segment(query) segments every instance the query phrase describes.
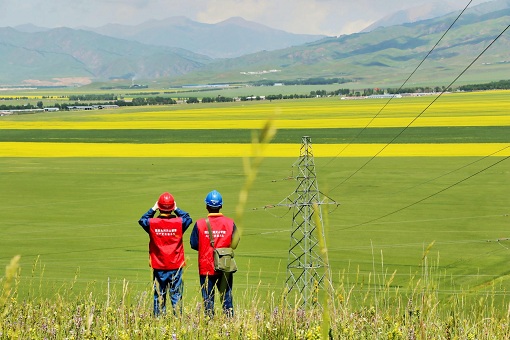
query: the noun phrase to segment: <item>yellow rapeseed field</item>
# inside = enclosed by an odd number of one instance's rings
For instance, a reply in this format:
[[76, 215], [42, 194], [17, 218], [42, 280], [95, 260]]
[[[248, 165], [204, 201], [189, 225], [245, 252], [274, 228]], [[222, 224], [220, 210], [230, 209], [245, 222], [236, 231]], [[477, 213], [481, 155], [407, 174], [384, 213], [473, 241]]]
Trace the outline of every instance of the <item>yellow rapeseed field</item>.
[[[162, 144], [94, 143], [46, 143], [24, 142], [5, 142], [0, 144], [0, 157], [153, 157], [154, 155], [146, 153], [148, 149], [158, 149], [158, 157], [209, 157], [213, 155], [217, 157], [242, 157], [251, 153], [251, 145], [238, 143], [184, 143]], [[348, 144], [313, 144], [314, 157], [371, 157], [376, 155], [380, 157], [403, 157], [416, 156], [420, 157], [451, 156], [510, 156], [510, 143], [499, 143], [473, 144]], [[263, 157], [299, 157], [299, 144], [271, 144], [266, 147]]]
[[[1, 123], [1, 129], [69, 129], [94, 130], [117, 129], [231, 129], [258, 129], [263, 127], [266, 121], [265, 119], [236, 119], [214, 120], [199, 119], [195, 120], [165, 121], [154, 120], [150, 121], [95, 121], [89, 122], [57, 121], [28, 122], [24, 121], [6, 121]], [[405, 127], [409, 125], [413, 127], [434, 127], [457, 126], [510, 126], [510, 116], [478, 116], [476, 117], [431, 117], [419, 118], [412, 122], [413, 118], [409, 117], [401, 118], [379, 118], [372, 120], [368, 118], [340, 118], [318, 119], [281, 119], [275, 120], [275, 127], [281, 129], [326, 128], [362, 128], [368, 125], [372, 127]]]
[[[233, 103], [229, 105], [179, 105], [168, 107], [143, 107], [81, 112], [66, 112], [14, 117], [0, 120], [0, 130], [17, 129], [38, 131], [47, 129], [92, 130], [122, 129], [127, 130], [160, 129], [174, 130], [203, 129], [238, 129], [261, 130], [269, 118], [273, 119], [275, 129], [282, 129], [426, 127], [510, 126], [510, 115], [507, 109], [510, 102], [509, 91], [478, 94], [453, 94], [436, 102], [424, 112], [433, 98], [410, 98], [392, 102], [390, 107], [380, 111], [384, 102], [375, 100], [353, 101], [335, 99], [296, 101], [281, 101], [253, 103]], [[510, 143], [466, 144], [395, 144], [387, 145], [379, 144], [314, 144], [315, 157], [370, 157], [375, 155], [379, 157], [420, 156], [509, 156]], [[0, 157], [146, 157], [146, 150], [156, 146], [152, 144], [1, 142], [0, 147]], [[207, 157], [212, 154], [221, 157], [239, 157], [250, 153], [250, 144], [181, 143], [157, 149], [162, 150], [173, 150], [157, 155], [163, 157]], [[267, 149], [265, 157], [297, 157], [299, 141], [294, 144], [272, 144]]]

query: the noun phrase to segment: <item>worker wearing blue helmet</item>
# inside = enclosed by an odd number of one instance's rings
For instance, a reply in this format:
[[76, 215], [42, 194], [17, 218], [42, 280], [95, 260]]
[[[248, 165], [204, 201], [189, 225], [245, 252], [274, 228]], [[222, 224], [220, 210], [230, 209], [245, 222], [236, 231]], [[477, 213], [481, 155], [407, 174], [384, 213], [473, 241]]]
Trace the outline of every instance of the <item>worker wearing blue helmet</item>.
[[202, 296], [206, 315], [213, 317], [214, 313], [215, 285], [220, 295], [220, 301], [222, 302], [223, 310], [227, 316], [233, 316], [233, 300], [232, 295], [233, 277], [233, 273], [228, 273], [215, 271], [214, 267], [213, 250], [209, 238], [209, 228], [207, 224], [209, 222], [214, 241], [215, 248], [236, 248], [239, 241], [239, 236], [234, 221], [230, 218], [223, 215], [220, 210], [223, 206], [223, 200], [221, 195], [218, 191], [214, 190], [206, 195], [205, 202], [208, 213], [207, 217], [197, 220], [190, 237], [190, 242], [191, 248], [198, 251], [198, 258], [199, 272]]

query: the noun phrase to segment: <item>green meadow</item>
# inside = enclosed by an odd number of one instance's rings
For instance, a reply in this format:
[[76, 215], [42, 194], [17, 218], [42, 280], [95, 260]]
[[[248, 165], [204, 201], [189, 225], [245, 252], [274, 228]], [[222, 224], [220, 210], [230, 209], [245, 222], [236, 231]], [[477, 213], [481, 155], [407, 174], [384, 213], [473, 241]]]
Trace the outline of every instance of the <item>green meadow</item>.
[[[236, 215], [239, 193], [246, 180], [242, 155], [234, 158], [188, 158], [158, 157], [159, 147], [172, 149], [172, 143], [251, 143], [252, 131], [258, 132], [262, 127], [231, 129], [195, 129], [179, 130], [178, 126], [155, 130], [111, 129], [94, 130], [86, 129], [1, 129], [2, 121], [75, 121], [78, 127], [81, 121], [103, 120], [114, 126], [123, 112], [127, 121], [136, 108], [115, 111], [69, 113], [65, 112], [0, 117], [0, 142], [36, 142], [125, 143], [148, 144], [146, 157], [87, 158], [83, 157], [0, 157], [0, 240], [0, 263], [6, 266], [15, 255], [20, 255], [21, 274], [18, 287], [20, 298], [36, 295], [51, 298], [72, 286], [72, 295], [92, 291], [97, 297], [106, 299], [108, 289], [121, 290], [127, 281], [134, 292], [150, 292], [151, 274], [148, 264], [148, 237], [137, 222], [164, 191], [172, 192], [179, 207], [189, 212], [194, 220], [205, 216], [204, 196], [213, 189], [220, 191], [224, 199], [223, 213], [237, 219], [242, 236], [236, 255], [239, 269], [235, 276], [235, 304], [247, 304], [256, 296], [281, 296], [284, 290], [293, 210], [282, 206], [267, 208], [285, 200], [296, 188], [294, 161], [298, 160], [301, 136], [310, 136], [313, 143], [510, 143], [509, 126], [484, 126], [356, 128], [350, 127], [279, 129], [272, 143], [296, 143], [295, 156], [263, 159], [241, 216]], [[508, 302], [510, 238], [509, 219], [510, 166], [507, 156], [467, 157], [344, 157], [340, 149], [336, 158], [314, 158], [320, 191], [341, 205], [323, 205], [326, 240], [334, 288], [365, 290], [386, 286], [391, 293], [401, 290], [418, 277], [423, 278], [430, 265], [434, 268], [437, 280], [435, 291], [446, 301], [451, 294], [463, 293], [468, 300], [491, 293], [501, 307]], [[244, 120], [272, 118], [274, 111], [288, 112], [292, 118], [292, 109], [306, 109], [309, 101], [282, 101], [247, 105], [216, 105], [170, 108], [139, 108], [156, 120], [168, 121], [177, 109], [176, 120], [221, 118], [224, 112], [235, 110]], [[430, 116], [448, 116], [449, 108], [454, 116], [508, 116], [508, 92], [443, 96], [440, 105], [431, 107]], [[190, 228], [185, 235], [186, 268], [185, 275], [185, 302], [195, 301], [199, 294], [196, 253], [189, 247]], [[389, 104], [385, 111], [389, 115], [403, 113], [411, 117], [420, 115], [432, 98], [417, 98]], [[386, 101], [345, 101], [351, 115], [375, 116]], [[314, 109], [323, 107], [324, 111], [307, 113], [321, 119], [337, 117], [338, 111], [328, 109], [336, 99], [312, 100]], [[353, 301], [354, 305], [362, 306], [367, 301]]]
[[[163, 129], [125, 130], [120, 129], [108, 130], [69, 130], [61, 129], [57, 130], [47, 129], [35, 131], [24, 129], [11, 129], [2, 131], [0, 142], [28, 142], [95, 143], [122, 143], [143, 144], [188, 143], [191, 136], [197, 136], [196, 140], [201, 142], [218, 141], [225, 143], [251, 143], [252, 131], [245, 129], [225, 129], [203, 130], [193, 129], [168, 131]], [[466, 127], [437, 127], [433, 129], [424, 127], [418, 127], [406, 130], [404, 134], [398, 138], [399, 143], [471, 143], [506, 143], [508, 139], [508, 126], [492, 126], [476, 127], [468, 126]], [[280, 130], [271, 142], [276, 143], [294, 143], [301, 140], [301, 136], [313, 136], [312, 143], [324, 144], [348, 143], [352, 141], [365, 144], [376, 143], [388, 143], [397, 135], [402, 132], [402, 128], [394, 128], [375, 129], [349, 128], [329, 128], [289, 129]]]

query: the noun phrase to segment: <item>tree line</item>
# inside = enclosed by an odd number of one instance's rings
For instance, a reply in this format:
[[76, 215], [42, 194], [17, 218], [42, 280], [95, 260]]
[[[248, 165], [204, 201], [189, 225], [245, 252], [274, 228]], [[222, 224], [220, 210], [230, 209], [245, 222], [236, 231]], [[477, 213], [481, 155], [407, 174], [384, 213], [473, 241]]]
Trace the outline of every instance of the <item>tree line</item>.
[[[73, 106], [95, 106], [106, 105], [131, 106], [163, 105], [177, 104], [177, 101], [171, 98], [165, 97], [148, 97], [144, 98], [135, 98], [131, 101], [120, 100], [100, 102], [85, 102], [63, 103], [56, 103], [51, 106], [60, 110], [67, 110]], [[0, 110], [26, 110], [41, 109], [45, 107], [42, 101], [38, 101], [36, 105], [31, 104], [15, 105], [0, 105]]]
[[483, 84], [465, 85], [459, 87], [459, 90], [464, 91], [474, 91], [487, 90], [510, 89], [510, 80], [499, 80], [501, 81], [487, 83]]
[[97, 100], [114, 101], [118, 100], [118, 96], [114, 94], [84, 94], [80, 95], [69, 95], [68, 99], [71, 101], [86, 101]]
[[[69, 96], [69, 100], [75, 103], [55, 103], [53, 107], [63, 110], [67, 110], [71, 106], [113, 105], [124, 106], [170, 105], [176, 104], [180, 102], [191, 104], [200, 103], [204, 103], [244, 101], [301, 99], [310, 98], [338, 96], [340, 95], [353, 97], [362, 96], [368, 96], [376, 94], [398, 94], [407, 93], [440, 92], [451, 89], [437, 86], [433, 87], [383, 88], [370, 88], [357, 90], [342, 88], [333, 91], [319, 90], [310, 91], [308, 94], [272, 94], [264, 96], [254, 96], [227, 97], [219, 95], [215, 97], [203, 97], [200, 99], [196, 97], [178, 98], [178, 101], [173, 98], [160, 96], [137, 97], [130, 101], [126, 101], [113, 94], [99, 94], [73, 95]], [[506, 89], [510, 89], [510, 80], [500, 80], [500, 81], [481, 84], [464, 85], [457, 88], [460, 91], [472, 91]], [[24, 110], [41, 109], [45, 106], [42, 101], [38, 101], [36, 105], [31, 104], [15, 105], [0, 105], [0, 110]], [[323, 79], [326, 81], [337, 81], [342, 78], [333, 78], [329, 79], [321, 78], [309, 78], [307, 82], [319, 81]], [[26, 97], [2, 98], [5, 99], [29, 99]]]

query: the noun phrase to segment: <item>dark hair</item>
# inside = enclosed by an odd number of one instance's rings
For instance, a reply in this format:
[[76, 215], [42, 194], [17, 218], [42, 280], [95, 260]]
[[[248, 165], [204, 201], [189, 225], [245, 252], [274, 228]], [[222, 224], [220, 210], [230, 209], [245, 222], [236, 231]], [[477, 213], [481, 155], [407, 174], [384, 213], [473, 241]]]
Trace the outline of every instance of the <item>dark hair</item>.
[[216, 207], [212, 207], [206, 204], [206, 209], [207, 209], [209, 213], [218, 213], [222, 207], [223, 206]]

